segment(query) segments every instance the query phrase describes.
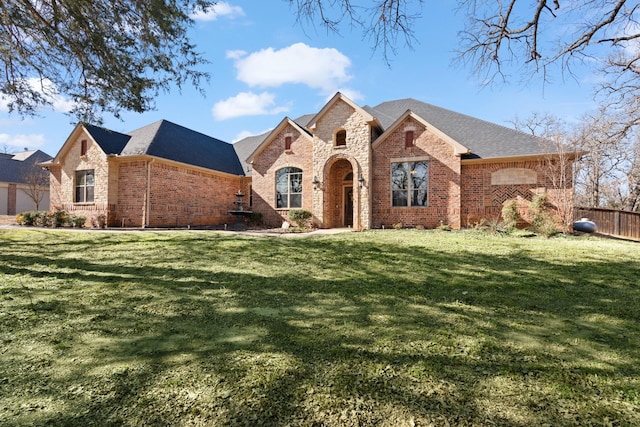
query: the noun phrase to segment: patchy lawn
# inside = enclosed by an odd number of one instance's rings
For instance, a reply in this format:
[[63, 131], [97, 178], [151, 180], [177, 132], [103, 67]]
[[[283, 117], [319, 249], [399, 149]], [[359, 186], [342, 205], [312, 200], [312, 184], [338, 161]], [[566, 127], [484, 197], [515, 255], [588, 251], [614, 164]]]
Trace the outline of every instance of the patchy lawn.
[[302, 238], [247, 237], [207, 232], [143, 232], [121, 233], [0, 230], [0, 425], [212, 425], [344, 426], [505, 425], [640, 425], [640, 245], [633, 243], [587, 238], [523, 239], [458, 232], [384, 230]]

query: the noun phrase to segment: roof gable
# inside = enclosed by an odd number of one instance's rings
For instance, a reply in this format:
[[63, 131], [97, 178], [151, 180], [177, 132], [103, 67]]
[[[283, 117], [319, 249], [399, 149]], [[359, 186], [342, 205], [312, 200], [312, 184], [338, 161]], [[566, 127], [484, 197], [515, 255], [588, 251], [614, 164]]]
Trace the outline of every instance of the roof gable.
[[408, 110], [394, 121], [373, 144], [374, 148], [380, 145], [382, 142], [405, 122], [407, 118], [411, 118], [425, 126], [425, 128], [435, 134], [450, 145], [453, 149], [455, 155], [459, 156], [471, 153], [470, 149], [455, 140], [448, 135], [429, 123], [423, 118], [410, 110]]
[[120, 154], [130, 139], [131, 137], [128, 135], [117, 132], [104, 128], [88, 124], [84, 124], [83, 126], [92, 138], [100, 147], [104, 153], [108, 155], [113, 154]]
[[429, 124], [456, 142], [469, 149], [471, 153], [463, 155], [463, 159], [482, 159], [541, 155], [547, 152], [543, 139], [502, 126], [469, 116], [409, 98], [400, 100], [385, 102], [373, 107], [364, 107], [376, 116], [385, 129], [393, 125], [397, 119], [410, 110]]
[[252, 163], [255, 157], [263, 150], [285, 129], [289, 126], [291, 126], [295, 129], [304, 137], [312, 141], [310, 134], [295, 121], [285, 117], [272, 131], [268, 133], [264, 139], [247, 158], [248, 163]]
[[377, 124], [378, 120], [366, 110], [356, 104], [340, 92], [337, 92], [325, 105], [322, 109], [307, 122], [306, 127], [313, 132], [317, 128], [317, 123], [337, 102], [342, 101], [352, 107], [353, 109], [361, 114], [366, 122], [373, 124]]

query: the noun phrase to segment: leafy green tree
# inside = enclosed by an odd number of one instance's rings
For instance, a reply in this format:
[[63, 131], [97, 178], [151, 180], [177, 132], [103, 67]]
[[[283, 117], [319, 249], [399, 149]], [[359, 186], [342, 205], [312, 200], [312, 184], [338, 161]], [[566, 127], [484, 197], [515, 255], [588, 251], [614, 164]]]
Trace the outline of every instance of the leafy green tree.
[[53, 104], [62, 94], [70, 97], [74, 105], [70, 112], [82, 120], [99, 122], [101, 113], [108, 112], [118, 117], [123, 110], [141, 112], [153, 109], [156, 95], [174, 83], [179, 89], [189, 82], [198, 88], [207, 74], [198, 70], [198, 66], [206, 63], [187, 35], [187, 29], [193, 22], [191, 16], [195, 10], [207, 10], [216, 2], [201, 0], [156, 0], [142, 1], [120, 0], [9, 0], [0, 2], [0, 59], [3, 69], [0, 75], [0, 96], [12, 111], [25, 115], [33, 114], [44, 105]]

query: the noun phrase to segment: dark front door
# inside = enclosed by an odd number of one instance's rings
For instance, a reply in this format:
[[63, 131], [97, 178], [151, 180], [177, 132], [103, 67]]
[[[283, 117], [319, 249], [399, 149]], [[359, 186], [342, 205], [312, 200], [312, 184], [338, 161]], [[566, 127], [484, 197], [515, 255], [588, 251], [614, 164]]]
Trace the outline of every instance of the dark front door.
[[353, 187], [344, 187], [344, 198], [343, 196], [344, 204], [344, 226], [348, 227], [353, 226]]

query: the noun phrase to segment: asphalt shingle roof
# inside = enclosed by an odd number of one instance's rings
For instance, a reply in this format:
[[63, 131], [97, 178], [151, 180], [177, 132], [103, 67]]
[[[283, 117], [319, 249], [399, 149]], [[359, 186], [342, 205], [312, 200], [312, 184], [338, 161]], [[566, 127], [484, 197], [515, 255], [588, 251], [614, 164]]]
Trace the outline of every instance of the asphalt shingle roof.
[[376, 117], [386, 130], [394, 121], [408, 110], [410, 110], [458, 142], [471, 150], [471, 154], [463, 156], [463, 158], [491, 158], [533, 155], [545, 153], [544, 140], [540, 138], [489, 122], [409, 98], [400, 100], [385, 102], [373, 107], [365, 107], [364, 109]]
[[85, 124], [84, 127], [100, 147], [106, 155], [114, 154], [120, 154], [123, 149], [130, 139], [130, 136], [93, 125]]
[[31, 173], [32, 169], [36, 164], [53, 159], [51, 156], [39, 150], [35, 150], [33, 151], [26, 151], [13, 154], [4, 154], [0, 155], [0, 182], [19, 183], [27, 183], [26, 176]]
[[131, 138], [120, 154], [127, 155], [145, 154], [196, 166], [237, 175], [243, 175], [243, 169], [232, 144], [217, 139], [165, 120], [162, 120], [129, 133]]
[[[237, 175], [251, 175], [251, 169], [246, 160], [268, 136], [270, 132], [246, 138], [231, 144], [189, 129], [165, 120], [161, 120], [126, 134], [116, 132], [92, 125], [84, 126], [106, 154], [114, 154], [124, 156], [145, 154]], [[534, 155], [545, 153], [544, 140], [512, 129], [410, 98], [381, 103], [373, 107], [366, 105], [363, 109], [377, 119], [383, 130], [388, 128], [408, 110], [416, 114], [464, 146], [470, 149], [471, 153], [462, 157], [468, 159], [479, 159]], [[305, 129], [315, 114], [307, 114], [292, 120]]]

